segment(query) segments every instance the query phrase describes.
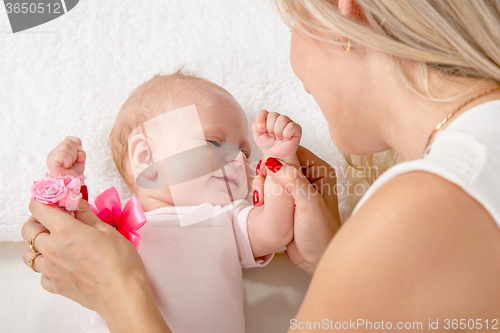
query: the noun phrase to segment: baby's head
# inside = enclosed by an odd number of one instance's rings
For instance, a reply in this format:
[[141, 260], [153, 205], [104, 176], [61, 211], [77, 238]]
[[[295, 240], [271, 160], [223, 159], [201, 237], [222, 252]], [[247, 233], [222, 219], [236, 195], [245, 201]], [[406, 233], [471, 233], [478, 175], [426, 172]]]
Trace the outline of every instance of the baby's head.
[[[189, 74], [178, 72], [174, 74], [157, 76], [141, 85], [133, 91], [120, 110], [110, 135], [110, 143], [114, 161], [124, 181], [139, 199], [143, 207], [147, 211], [169, 205], [188, 206], [210, 203], [216, 205], [225, 205], [233, 199], [243, 199], [249, 191], [251, 172], [247, 160], [250, 154], [248, 123], [242, 108], [230, 93], [213, 83]], [[181, 156], [181, 162], [188, 167], [190, 163], [201, 163], [196, 158], [189, 160], [191, 155], [182, 161], [182, 153], [188, 151], [195, 152], [197, 147], [215, 148], [225, 141], [241, 149], [225, 167], [177, 185], [164, 186], [168, 189], [150, 189], [137, 186], [136, 179], [138, 173], [152, 181], [163, 175], [148, 167], [163, 160], [166, 164], [173, 160], [166, 158], [174, 155]], [[157, 129], [144, 131], [144, 123], [161, 124]], [[179, 172], [179, 166], [171, 166]], [[167, 183], [170, 175], [166, 175]]]

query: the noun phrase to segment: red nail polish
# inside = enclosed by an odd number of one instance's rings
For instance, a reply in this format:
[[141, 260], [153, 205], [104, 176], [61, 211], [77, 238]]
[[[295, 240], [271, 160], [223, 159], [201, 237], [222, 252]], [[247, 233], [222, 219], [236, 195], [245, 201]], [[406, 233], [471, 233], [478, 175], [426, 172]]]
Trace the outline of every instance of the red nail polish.
[[259, 195], [257, 190], [254, 190], [253, 195], [253, 204], [256, 205], [259, 201]]
[[256, 175], [258, 176], [260, 173], [260, 168], [262, 161], [263, 160], [259, 160], [259, 161], [256, 168]]
[[82, 194], [82, 198], [87, 201], [88, 201], [88, 190], [86, 185], [83, 185], [81, 188], [80, 193]]
[[275, 158], [271, 157], [269, 157], [265, 162], [266, 167], [271, 171], [274, 173], [278, 172], [281, 168], [283, 165], [282, 163]]

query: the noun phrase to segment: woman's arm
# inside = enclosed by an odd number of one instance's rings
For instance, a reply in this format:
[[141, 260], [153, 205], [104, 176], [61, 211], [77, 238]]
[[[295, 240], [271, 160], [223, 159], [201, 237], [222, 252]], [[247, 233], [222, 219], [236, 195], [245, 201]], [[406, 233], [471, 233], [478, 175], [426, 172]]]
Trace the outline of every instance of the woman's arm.
[[171, 333], [171, 331], [165, 322], [159, 310], [148, 279], [144, 274], [138, 274], [128, 279], [128, 285], [124, 286], [121, 293], [115, 299], [113, 305], [106, 308], [102, 315], [110, 332], [128, 332], [132, 333], [139, 332], [164, 333]]
[[[400, 322], [417, 330], [417, 325], [421, 325], [420, 330], [428, 331], [430, 322], [438, 322], [439, 331], [449, 331], [453, 320], [474, 320], [477, 329], [480, 322], [486, 328], [485, 320], [489, 320], [490, 330], [492, 320], [500, 320], [500, 228], [482, 206], [457, 186], [435, 175], [423, 172], [414, 172], [394, 179], [379, 190], [346, 222], [330, 244], [319, 264], [309, 289], [295, 321], [291, 322], [291, 328], [297, 328], [307, 322], [349, 323], [344, 329], [354, 328], [365, 331], [378, 329], [383, 321], [386, 329], [389, 321], [393, 330]], [[367, 322], [378, 325], [372, 329]]]
[[[41, 230], [48, 230], [51, 234], [43, 233], [36, 237], [36, 248], [43, 254], [35, 260], [34, 268], [41, 273], [41, 283], [43, 288], [52, 293], [58, 294], [73, 300], [86, 307], [99, 313], [104, 319], [111, 332], [170, 332], [159, 311], [141, 259], [134, 246], [112, 227], [99, 220], [91, 210], [87, 202], [82, 199], [75, 219], [54, 206], [44, 205], [32, 200], [30, 206], [31, 216], [22, 228], [22, 236], [27, 241]], [[26, 265], [35, 253], [27, 246], [23, 256]]]

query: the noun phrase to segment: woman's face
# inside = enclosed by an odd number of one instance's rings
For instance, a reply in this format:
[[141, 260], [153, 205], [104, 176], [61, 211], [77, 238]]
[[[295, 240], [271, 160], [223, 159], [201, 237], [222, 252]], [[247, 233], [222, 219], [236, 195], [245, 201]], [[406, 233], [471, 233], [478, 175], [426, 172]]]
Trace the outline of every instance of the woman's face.
[[[349, 52], [345, 52], [340, 46], [324, 44], [313, 39], [295, 27], [292, 33], [290, 59], [293, 70], [299, 79], [303, 82], [304, 88], [308, 93], [312, 94], [322, 111], [329, 125], [330, 136], [336, 147], [345, 152], [359, 154], [384, 150], [384, 144], [377, 136], [374, 124], [378, 115], [372, 111], [374, 103], [378, 98], [375, 93], [377, 89], [374, 87], [372, 78], [376, 76], [373, 70], [373, 58], [364, 48], [353, 46]], [[343, 40], [344, 46], [348, 43]]]

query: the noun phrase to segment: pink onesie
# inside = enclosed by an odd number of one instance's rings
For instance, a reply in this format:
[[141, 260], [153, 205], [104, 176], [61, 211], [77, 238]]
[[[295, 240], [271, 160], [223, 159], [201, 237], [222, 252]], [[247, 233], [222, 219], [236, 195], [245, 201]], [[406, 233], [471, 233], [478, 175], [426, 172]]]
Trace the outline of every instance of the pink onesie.
[[[148, 222], [139, 230], [140, 238], [139, 253], [144, 263], [159, 309], [173, 333], [226, 333], [241, 333], [245, 331], [243, 307], [243, 285], [241, 268], [258, 267], [264, 266], [272, 259], [273, 254], [258, 258], [253, 258], [247, 231], [248, 214], [254, 208], [242, 199], [223, 207], [204, 204], [200, 206], [168, 207], [146, 212]], [[104, 321], [99, 315], [95, 313], [91, 328], [87, 333], [109, 332]], [[182, 224], [187, 226], [181, 227], [180, 220]]]

